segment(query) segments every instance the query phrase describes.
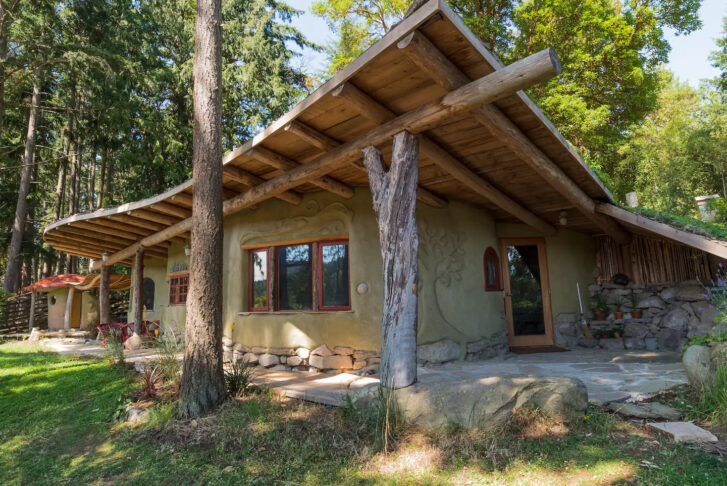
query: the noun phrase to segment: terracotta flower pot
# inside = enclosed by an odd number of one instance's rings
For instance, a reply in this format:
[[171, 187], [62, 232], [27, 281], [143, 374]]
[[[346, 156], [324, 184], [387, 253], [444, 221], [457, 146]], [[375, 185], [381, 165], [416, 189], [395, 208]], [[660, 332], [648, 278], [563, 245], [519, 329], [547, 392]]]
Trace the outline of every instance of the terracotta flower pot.
[[631, 313], [631, 317], [635, 319], [640, 319], [642, 316], [642, 310], [638, 309], [639, 310], [632, 310]]
[[623, 319], [624, 315], [624, 312], [620, 311], [615, 311], [614, 314], [615, 319], [619, 320]]
[[593, 314], [596, 320], [602, 321], [606, 320], [607, 315], [605, 310], [596, 308], [597, 309], [592, 309]]

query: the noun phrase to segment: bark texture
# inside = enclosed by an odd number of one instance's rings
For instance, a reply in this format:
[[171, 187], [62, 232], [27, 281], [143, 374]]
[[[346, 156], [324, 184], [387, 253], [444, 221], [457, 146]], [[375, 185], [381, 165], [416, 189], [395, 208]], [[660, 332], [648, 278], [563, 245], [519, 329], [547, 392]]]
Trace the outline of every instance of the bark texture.
[[222, 256], [223, 218], [222, 207], [221, 46], [221, 0], [198, 0], [196, 26], [194, 72], [193, 205], [190, 265], [190, 287], [187, 302], [187, 314], [185, 330], [185, 352], [179, 411], [181, 416], [190, 418], [200, 416], [221, 404], [226, 396], [222, 364]]
[[144, 247], [139, 247], [136, 252], [134, 266], [134, 330], [135, 334], [141, 334], [143, 317], [143, 291], [144, 257]]
[[40, 81], [37, 77], [33, 87], [24, 154], [22, 161], [21, 176], [16, 207], [8, 253], [7, 267], [3, 285], [4, 291], [15, 293], [18, 289], [20, 271], [22, 262], [20, 256], [25, 228], [27, 208], [27, 198], [30, 188], [35, 149], [36, 128], [38, 123], [40, 96]]
[[102, 266], [100, 270], [99, 295], [99, 302], [100, 324], [111, 323], [110, 308], [110, 297], [109, 293], [110, 277], [110, 266]]
[[401, 388], [416, 383], [418, 244], [418, 230], [416, 220], [416, 209], [418, 177], [418, 141], [415, 135], [405, 131], [394, 136], [391, 168], [387, 171], [380, 151], [372, 146], [363, 150], [363, 160], [366, 168], [373, 197], [373, 205], [378, 223], [383, 264], [384, 286], [384, 298], [382, 328], [382, 349], [381, 380], [386, 387]]

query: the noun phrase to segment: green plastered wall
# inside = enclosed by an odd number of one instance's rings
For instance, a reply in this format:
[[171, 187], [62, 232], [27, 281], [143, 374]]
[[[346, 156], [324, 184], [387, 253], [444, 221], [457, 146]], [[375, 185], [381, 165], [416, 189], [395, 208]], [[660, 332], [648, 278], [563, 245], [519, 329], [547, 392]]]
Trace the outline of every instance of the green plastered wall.
[[[594, 282], [594, 271], [596, 259], [596, 252], [594, 239], [589, 235], [566, 229], [561, 229], [553, 236], [545, 237], [546, 252], [548, 263], [552, 310], [554, 318], [562, 313], [570, 313], [579, 312], [579, 306], [576, 285], [580, 283], [581, 293], [584, 300], [584, 307], [588, 304], [588, 285]], [[498, 237], [529, 237], [542, 236], [534, 230], [523, 224], [509, 224], [497, 223], [497, 229]]]
[[[345, 345], [361, 349], [379, 350], [383, 292], [382, 267], [377, 227], [369, 190], [357, 187], [353, 199], [345, 200], [325, 192], [307, 193], [297, 207], [274, 199], [226, 218], [224, 222], [223, 309], [223, 334], [237, 342], [253, 346], [288, 347], [311, 347], [324, 343], [330, 346]], [[419, 229], [419, 344], [425, 344], [448, 338], [463, 345], [505, 330], [503, 293], [484, 291], [483, 254], [491, 246], [499, 252], [498, 237], [540, 236], [534, 230], [520, 224], [497, 224], [486, 211], [464, 203], [452, 202], [445, 208], [439, 210], [419, 203], [417, 214]], [[248, 252], [240, 247], [247, 245], [274, 245], [279, 242], [322, 237], [349, 235], [351, 311], [333, 312], [248, 312]], [[550, 273], [551, 295], [554, 317], [563, 312], [573, 312], [578, 309], [575, 282], [580, 282], [583, 290], [593, 281], [592, 273], [595, 262], [595, 249], [592, 237], [564, 229], [554, 236], [545, 238]], [[186, 314], [186, 306], [168, 304], [169, 273], [188, 268], [189, 260], [181, 243], [170, 246], [167, 262], [150, 258], [145, 261], [145, 277], [155, 280], [155, 309], [147, 313], [148, 320], [159, 319], [163, 325], [183, 330]], [[133, 319], [133, 296], [129, 317]]]
[[[161, 320], [168, 305], [169, 299], [169, 288], [167, 274], [167, 264], [168, 260], [146, 257], [144, 260], [144, 266], [143, 273], [145, 279], [148, 278], [154, 281], [154, 304], [153, 309], [146, 309], [145, 314], [145, 320], [150, 321]], [[135, 302], [134, 293], [135, 283], [134, 270], [132, 267], [132, 274], [130, 292], [130, 303], [127, 318], [127, 322], [134, 322]]]

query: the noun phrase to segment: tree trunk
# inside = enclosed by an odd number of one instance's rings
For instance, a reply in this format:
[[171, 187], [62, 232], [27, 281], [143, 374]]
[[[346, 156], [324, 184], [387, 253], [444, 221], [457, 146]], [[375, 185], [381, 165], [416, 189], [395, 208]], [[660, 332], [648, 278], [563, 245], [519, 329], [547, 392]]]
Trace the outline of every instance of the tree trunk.
[[112, 206], [114, 198], [114, 162], [113, 158], [108, 156], [108, 149], [105, 153], [107, 154], [106, 169], [106, 174], [104, 178], [105, 182], [104, 183], [105, 188], [104, 191], [104, 199], [103, 204], [105, 205]]
[[35, 310], [36, 292], [32, 290], [31, 295], [29, 314], [29, 331], [33, 331], [32, 330], [34, 326], [35, 314]]
[[73, 306], [74, 289], [71, 287], [69, 287], [68, 290], [67, 298], [64, 317], [64, 330], [69, 330], [71, 327], [72, 312]]
[[144, 247], [139, 247], [136, 252], [134, 267], [134, 333], [140, 335], [142, 331], [143, 312], [144, 302], [143, 296], [144, 252]]
[[18, 282], [21, 262], [20, 255], [25, 227], [27, 204], [27, 198], [30, 188], [35, 146], [36, 129], [38, 120], [40, 97], [40, 80], [37, 75], [33, 88], [24, 155], [22, 160], [21, 177], [10, 243], [8, 250], [7, 268], [4, 283], [4, 291], [13, 293], [18, 291]]
[[99, 324], [106, 324], [111, 322], [110, 309], [110, 297], [109, 293], [110, 275], [110, 267], [108, 266], [102, 265], [100, 271], [99, 296], [99, 309], [100, 319]]
[[60, 220], [63, 215], [64, 200], [66, 172], [67, 166], [65, 159], [60, 159], [58, 169], [58, 177], [56, 187], [56, 198], [54, 211], [56, 220]]
[[417, 325], [418, 232], [416, 220], [416, 198], [418, 179], [418, 141], [415, 135], [405, 131], [394, 136], [391, 168], [387, 171], [380, 151], [374, 147], [363, 149], [363, 160], [366, 168], [373, 197], [373, 204], [378, 223], [383, 264], [384, 286], [384, 300], [382, 326], [382, 348], [381, 381], [386, 387], [401, 388], [416, 383], [417, 371], [416, 365]]
[[187, 303], [187, 316], [185, 330], [185, 352], [179, 411], [182, 417], [196, 417], [207, 412], [221, 404], [226, 396], [223, 372], [222, 349], [222, 268], [223, 218], [222, 207], [221, 46], [221, 0], [198, 0], [197, 9], [194, 69], [194, 91], [193, 182], [194, 186], [190, 267], [190, 286]]
[[96, 165], [97, 145], [94, 143], [91, 147], [89, 166], [88, 192], [88, 196], [87, 205], [88, 211], [92, 211], [96, 208], [95, 199], [96, 171]]
[[99, 209], [104, 207], [105, 197], [105, 185], [107, 158], [107, 152], [106, 148], [102, 144], [101, 155], [101, 164], [100, 169], [98, 191], [98, 196], [96, 208]]

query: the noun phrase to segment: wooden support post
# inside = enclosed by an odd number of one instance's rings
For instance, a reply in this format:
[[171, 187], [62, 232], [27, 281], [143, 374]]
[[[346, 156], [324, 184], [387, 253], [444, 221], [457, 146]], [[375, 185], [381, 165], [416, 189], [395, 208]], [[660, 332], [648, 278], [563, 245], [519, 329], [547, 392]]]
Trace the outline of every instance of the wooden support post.
[[110, 267], [108, 266], [102, 265], [100, 270], [99, 293], [99, 317], [100, 321], [99, 324], [106, 324], [111, 322], [110, 309], [110, 297], [109, 293], [110, 277]]
[[383, 264], [384, 296], [382, 327], [382, 348], [381, 381], [385, 387], [402, 388], [416, 383], [417, 371], [416, 355], [417, 347], [417, 323], [418, 233], [416, 218], [416, 196], [418, 180], [418, 138], [405, 130], [394, 136], [391, 166], [387, 172], [380, 150], [372, 146], [363, 149], [363, 160], [367, 170], [373, 198], [373, 204], [378, 223]]
[[68, 287], [68, 293], [66, 303], [64, 318], [64, 330], [70, 330], [71, 326], [71, 322], [73, 305], [74, 289], [73, 287]]
[[140, 335], [142, 331], [143, 311], [143, 286], [144, 254], [144, 246], [139, 246], [136, 251], [134, 266], [134, 333]]
[[29, 312], [29, 331], [31, 331], [31, 333], [34, 326], [35, 310], [36, 293], [34, 289], [31, 293], [30, 307]]

